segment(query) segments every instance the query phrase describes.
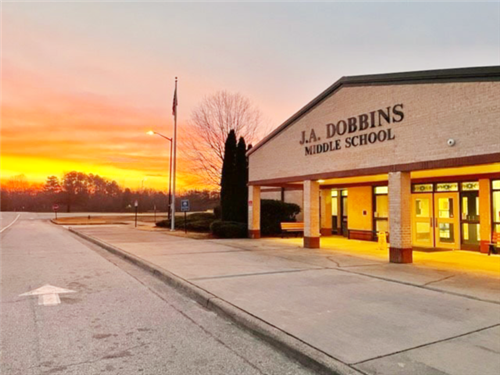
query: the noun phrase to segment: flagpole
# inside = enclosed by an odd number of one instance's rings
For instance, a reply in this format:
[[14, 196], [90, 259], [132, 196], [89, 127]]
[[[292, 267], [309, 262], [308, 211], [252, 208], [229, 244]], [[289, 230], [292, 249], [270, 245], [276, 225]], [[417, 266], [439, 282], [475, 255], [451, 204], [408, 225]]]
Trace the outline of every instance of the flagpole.
[[172, 175], [172, 196], [171, 213], [172, 211], [171, 220], [171, 231], [175, 231], [175, 199], [176, 177], [176, 153], [177, 131], [177, 77], [175, 77], [175, 87], [173, 103], [174, 126], [173, 147]]

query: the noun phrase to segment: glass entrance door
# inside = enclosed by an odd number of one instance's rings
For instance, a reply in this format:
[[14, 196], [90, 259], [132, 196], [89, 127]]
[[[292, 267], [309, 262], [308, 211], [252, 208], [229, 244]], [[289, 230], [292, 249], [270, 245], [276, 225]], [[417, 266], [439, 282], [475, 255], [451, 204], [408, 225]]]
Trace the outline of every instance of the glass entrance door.
[[462, 236], [461, 241], [461, 247], [464, 249], [479, 251], [480, 245], [480, 228], [479, 195], [479, 191], [462, 191], [461, 196], [461, 232]]
[[341, 216], [342, 220], [341, 225], [341, 229], [342, 233], [341, 233], [344, 237], [348, 237], [348, 194], [347, 196], [348, 191], [346, 190], [342, 190], [341, 193]]
[[339, 228], [338, 222], [339, 202], [339, 191], [335, 190], [332, 190], [331, 193], [332, 205], [331, 203], [332, 211], [331, 213], [332, 217], [332, 232], [336, 235], [339, 231], [338, 226]]
[[434, 195], [434, 208], [435, 246], [439, 248], [460, 249], [460, 230], [459, 201], [458, 203], [459, 197], [458, 193], [438, 193]]
[[413, 222], [412, 235], [413, 245], [417, 247], [434, 247], [433, 214], [433, 196], [431, 192], [430, 194], [412, 194], [412, 210]]

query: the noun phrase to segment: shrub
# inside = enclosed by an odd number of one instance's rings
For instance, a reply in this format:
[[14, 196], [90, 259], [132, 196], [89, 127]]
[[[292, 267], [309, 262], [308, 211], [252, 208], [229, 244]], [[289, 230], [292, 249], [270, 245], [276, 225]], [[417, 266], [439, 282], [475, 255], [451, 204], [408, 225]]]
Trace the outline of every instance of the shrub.
[[215, 218], [219, 220], [220, 218], [221, 220], [222, 214], [222, 209], [220, 205], [219, 205], [214, 208], [214, 212]]
[[281, 233], [280, 222], [296, 222], [296, 216], [301, 212], [300, 207], [296, 204], [283, 202], [278, 200], [261, 200], [261, 235], [277, 235]]
[[210, 230], [212, 234], [216, 237], [221, 238], [246, 238], [248, 233], [247, 225], [243, 223], [231, 221], [227, 221], [215, 220], [210, 226]]
[[[213, 213], [205, 212], [201, 212], [197, 213], [188, 214], [187, 219], [188, 223], [189, 221], [193, 222], [194, 221], [215, 220], [215, 216]], [[182, 216], [182, 221], [184, 218], [182, 214]], [[177, 215], [176, 218], [177, 220]]]
[[[209, 232], [211, 223], [215, 220], [215, 215], [211, 213], [194, 213], [186, 216], [186, 226], [188, 231], [199, 232]], [[185, 229], [184, 224], [184, 216], [176, 215], [175, 226], [176, 229]], [[156, 226], [161, 227], [170, 228], [171, 224], [170, 220], [163, 220], [156, 223]]]

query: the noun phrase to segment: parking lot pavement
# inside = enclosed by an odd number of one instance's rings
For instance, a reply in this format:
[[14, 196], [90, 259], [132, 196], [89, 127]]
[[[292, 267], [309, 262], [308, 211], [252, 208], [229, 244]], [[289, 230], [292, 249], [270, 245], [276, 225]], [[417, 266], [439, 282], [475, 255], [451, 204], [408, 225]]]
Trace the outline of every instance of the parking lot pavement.
[[[77, 237], [60, 227], [38, 219], [34, 215], [22, 213], [17, 222], [1, 234], [0, 361], [0, 374], [5, 375], [32, 375], [49, 374], [80, 375], [105, 373], [110, 375], [147, 374], [196, 375], [242, 374], [255, 375], [269, 374], [312, 375], [313, 371], [299, 364], [263, 341], [199, 305], [145, 271]], [[47, 299], [51, 293], [63, 293]], [[5, 221], [14, 219], [10, 214]], [[49, 294], [39, 295], [43, 290]]]
[[[207, 291], [352, 367], [370, 374], [496, 374], [500, 364], [500, 305], [497, 301], [496, 278], [479, 278], [471, 293], [465, 282], [448, 290], [439, 290], [435, 287], [452, 273], [409, 266], [391, 265], [376, 261], [367, 262], [338, 254], [330, 255], [338, 259], [333, 262], [315, 252], [294, 247], [258, 248], [253, 241], [209, 241], [175, 237], [164, 233], [140, 231], [122, 227], [76, 229], [80, 232], [109, 244], [174, 274]], [[483, 280], [485, 285], [481, 292], [478, 286]]]

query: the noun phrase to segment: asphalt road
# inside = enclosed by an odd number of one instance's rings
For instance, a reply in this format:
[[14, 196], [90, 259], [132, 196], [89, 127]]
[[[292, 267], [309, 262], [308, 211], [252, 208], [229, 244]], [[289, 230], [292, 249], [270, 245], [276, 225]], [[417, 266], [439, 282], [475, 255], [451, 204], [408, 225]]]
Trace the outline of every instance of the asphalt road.
[[[260, 340], [176, 292], [148, 273], [98, 248], [84, 242], [63, 228], [49, 223], [45, 214], [19, 213], [1, 213], [1, 335], [1, 364], [0, 371], [1, 375], [64, 374], [238, 374], [309, 374], [313, 373]], [[38, 296], [19, 296], [47, 284], [75, 292], [59, 295], [61, 304], [56, 305], [40, 305]]]

